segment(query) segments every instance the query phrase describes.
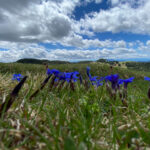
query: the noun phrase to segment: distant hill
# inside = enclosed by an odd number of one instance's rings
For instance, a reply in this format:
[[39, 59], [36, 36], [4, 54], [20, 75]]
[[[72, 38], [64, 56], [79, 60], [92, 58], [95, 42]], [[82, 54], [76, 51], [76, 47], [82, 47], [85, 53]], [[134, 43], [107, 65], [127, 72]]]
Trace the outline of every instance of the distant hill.
[[17, 61], [15, 62], [20, 63], [33, 64], [46, 64], [44, 63], [49, 64], [70, 64], [70, 62], [66, 61], [61, 61], [57, 60], [53, 61], [45, 60], [36, 59], [28, 58], [23, 58], [25, 59], [20, 59]]
[[150, 62], [126, 62], [127, 69], [128, 68], [136, 70], [145, 71], [150, 71]]
[[52, 64], [70, 64], [75, 63], [76, 64], [77, 63], [82, 64], [91, 63], [94, 61], [83, 61], [75, 62], [63, 61], [57, 60], [51, 61], [47, 60], [43, 60], [30, 58], [23, 58], [25, 59], [20, 59], [17, 61], [15, 62], [19, 63], [23, 63], [34, 64], [45, 64], [43, 63]]
[[83, 61], [75, 62], [63, 61], [57, 60], [53, 61], [45, 60], [36, 59], [28, 58], [23, 58], [25, 59], [21, 59], [15, 62], [18, 62], [16, 63], [32, 64], [74, 64], [72, 63], [77, 64], [86, 64], [94, 62], [98, 62], [115, 66], [120, 66], [127, 67], [129, 69], [144, 71], [150, 71], [150, 62], [140, 62], [128, 61], [120, 62], [115, 60], [101, 59], [100, 59], [96, 61]]
[[80, 61], [75, 63], [82, 64], [92, 63], [94, 61]]

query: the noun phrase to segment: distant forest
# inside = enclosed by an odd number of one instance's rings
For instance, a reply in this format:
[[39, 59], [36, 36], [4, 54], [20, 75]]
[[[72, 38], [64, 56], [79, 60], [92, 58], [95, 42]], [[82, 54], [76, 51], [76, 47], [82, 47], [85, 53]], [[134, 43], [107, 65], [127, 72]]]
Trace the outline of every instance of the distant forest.
[[56, 60], [56, 61], [42, 60], [29, 58], [24, 58], [26, 59], [21, 59], [15, 62], [19, 63], [23, 63], [34, 64], [68, 64], [71, 62], [66, 61], [62, 61]]

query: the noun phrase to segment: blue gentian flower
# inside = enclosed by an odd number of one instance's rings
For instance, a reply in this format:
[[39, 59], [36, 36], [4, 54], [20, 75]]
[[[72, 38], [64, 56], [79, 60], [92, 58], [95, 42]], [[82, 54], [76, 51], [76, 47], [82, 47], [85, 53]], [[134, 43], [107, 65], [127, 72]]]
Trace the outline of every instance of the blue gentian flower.
[[100, 82], [104, 80], [104, 77], [101, 77], [101, 78], [97, 80]]
[[119, 79], [119, 75], [117, 74], [112, 74], [107, 76], [106, 75], [105, 80], [109, 80], [111, 82], [117, 82]]
[[76, 80], [77, 79], [80, 77], [76, 76], [80, 73], [76, 71], [74, 71], [73, 73], [72, 71], [73, 75], [73, 78], [75, 82]]
[[103, 85], [104, 84], [98, 81], [97, 82], [93, 82], [92, 85], [96, 85], [98, 87]]
[[59, 75], [59, 79], [62, 80], [67, 80], [65, 81], [70, 82], [71, 78], [75, 83], [79, 77], [77, 75], [80, 73], [76, 71], [73, 72], [68, 72], [60, 73]]
[[91, 82], [96, 81], [97, 81], [97, 77], [99, 76], [93, 76], [95, 77], [91, 77], [89, 78]]
[[17, 80], [19, 82], [24, 76], [20, 74], [13, 74], [12, 80]]
[[92, 82], [96, 82], [98, 77], [99, 76], [96, 76], [92, 77], [90, 73], [90, 67], [87, 67], [87, 76], [88, 76], [90, 81]]
[[110, 81], [112, 86], [112, 89], [116, 89], [118, 83], [119, 77], [119, 75], [117, 74], [113, 74], [115, 75], [112, 74], [110, 75], [109, 75], [105, 77], [105, 81]]
[[120, 89], [120, 85], [124, 83], [124, 80], [123, 79], [119, 79], [117, 84], [117, 88]]
[[53, 81], [56, 82], [60, 80], [57, 78]]
[[72, 72], [60, 72], [59, 70], [55, 69], [49, 69], [48, 67], [46, 74], [47, 72], [47, 76], [48, 75], [54, 74], [57, 78], [56, 77], [55, 82], [59, 80], [63, 80], [69, 82], [70, 82], [71, 78], [75, 83], [77, 81], [78, 77], [76, 76], [80, 73], [76, 71]]
[[70, 81], [72, 76], [72, 72], [66, 72], [68, 73], [64, 72], [66, 80], [69, 84]]
[[87, 75], [90, 79], [91, 78], [90, 69], [90, 67], [87, 67], [86, 72], [87, 70]]
[[59, 76], [59, 80], [66, 80], [66, 77], [64, 73], [60, 73]]
[[90, 82], [91, 80], [92, 85], [96, 85], [98, 88], [98, 86], [102, 86], [104, 84], [100, 82], [105, 79], [103, 77], [99, 79], [96, 79], [99, 77], [97, 76], [92, 77], [90, 73], [90, 67], [87, 67], [86, 72], [87, 70], [87, 77], [88, 75]]
[[102, 77], [96, 81], [97, 88], [99, 86], [101, 86], [103, 85], [102, 81], [104, 80], [104, 77]]
[[66, 72], [68, 73], [64, 72], [65, 78], [65, 80], [69, 83], [70, 82], [72, 73], [70, 72]]
[[150, 81], [150, 78], [148, 77], [144, 77], [144, 80]]
[[118, 85], [120, 85], [124, 83], [124, 80], [123, 79], [119, 79], [118, 81]]
[[51, 70], [52, 74], [53, 74], [58, 77], [58, 76], [60, 72], [60, 71], [56, 69], [53, 69]]
[[104, 85], [102, 84], [104, 83], [97, 82], [97, 87], [100, 86]]
[[126, 79], [123, 80], [124, 84], [124, 88], [127, 88], [128, 83], [134, 82], [133, 81], [134, 77], [130, 77], [132, 78]]
[[48, 68], [46, 72], [47, 75], [51, 75], [51, 70]]
[[58, 74], [61, 72], [59, 70], [55, 69], [50, 70], [48, 67], [46, 74], [47, 72], [47, 75], [55, 74], [53, 75], [58, 76]]

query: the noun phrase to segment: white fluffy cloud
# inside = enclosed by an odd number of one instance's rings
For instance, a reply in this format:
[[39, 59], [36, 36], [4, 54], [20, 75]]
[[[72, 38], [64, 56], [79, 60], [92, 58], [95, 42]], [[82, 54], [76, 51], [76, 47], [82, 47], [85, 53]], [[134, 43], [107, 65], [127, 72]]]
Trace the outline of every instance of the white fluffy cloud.
[[98, 39], [97, 38], [93, 39], [83, 39], [82, 36], [78, 35], [75, 34], [74, 36], [66, 38], [64, 39], [66, 40], [62, 41], [62, 44], [66, 46], [72, 46], [80, 48], [87, 48], [91, 47], [98, 48], [117, 48], [126, 47], [126, 42], [122, 40], [118, 41], [106, 40], [101, 41]]
[[145, 3], [146, 0], [108, 0], [108, 2], [110, 2], [112, 6], [114, 6], [124, 4], [128, 4], [132, 7], [133, 5], [133, 7], [137, 7]]
[[[101, 10], [100, 12], [96, 12], [91, 14], [88, 14], [83, 18], [79, 21], [74, 20], [73, 17], [71, 17], [76, 6], [80, 6], [82, 1], [78, 0], [71, 1], [65, 0], [41, 0], [43, 1], [37, 0], [13, 0], [15, 1], [9, 0], [1, 0], [0, 3], [0, 40], [20, 42], [43, 42], [47, 41], [52, 42], [61, 42], [64, 38], [68, 37], [72, 38], [74, 34], [93, 36], [95, 32], [104, 32], [108, 31], [113, 33], [124, 32], [128, 32], [144, 34], [150, 34], [150, 17], [149, 15], [150, 11], [149, 6], [150, 8], [150, 0], [143, 0], [139, 1], [133, 0], [128, 1], [122, 0], [121, 1], [115, 0], [109, 0], [113, 4], [115, 4], [115, 6], [109, 9], [105, 10]], [[95, 0], [96, 4], [102, 2], [102, 0]], [[133, 8], [132, 5], [133, 4], [137, 3], [137, 8]], [[88, 3], [94, 0], [87, 0]]]
[[149, 39], [146, 43], [146, 45], [150, 47], [150, 41]]
[[[1, 20], [0, 25], [0, 40], [19, 42], [33, 42], [56, 41], [70, 35], [72, 28], [72, 20], [70, 16], [75, 7], [79, 4], [79, 0], [70, 1], [64, 0], [59, 2], [51, 0], [47, 1], [42, 0], [41, 4], [38, 0], [37, 1], [33, 0], [26, 0], [18, 1], [20, 0], [15, 0], [12, 2], [12, 0], [4, 0], [0, 1], [0, 16]], [[13, 5], [9, 5], [12, 3]]]
[[[150, 27], [149, 29], [150, 23], [150, 15], [149, 17], [150, 9], [150, 0], [135, 1], [135, 0], [130, 1], [126, 1], [122, 0], [122, 1], [115, 0], [111, 0], [112, 3], [117, 5], [116, 6], [106, 10], [102, 10], [99, 12], [95, 12], [91, 14], [87, 14], [84, 18], [80, 20], [80, 24], [82, 28], [86, 28], [88, 30], [92, 29], [95, 32], [106, 32], [106, 31], [114, 33], [125, 32], [135, 33], [142, 34], [149, 34], [150, 36]], [[129, 3], [133, 3], [136, 8], [132, 7], [133, 6]]]
[[[82, 5], [84, 1], [78, 0], [6, 0], [0, 0], [0, 62], [16, 61], [17, 59], [30, 57], [33, 58], [47, 59], [76, 60], [83, 60], [105, 58], [109, 58], [140, 57], [142, 49], [146, 53], [142, 55], [147, 57], [149, 50], [150, 45], [150, 41], [147, 41], [146, 44], [138, 42], [131, 42], [129, 43], [123, 40], [115, 41], [111, 39], [101, 40], [95, 36], [95, 33], [107, 32], [108, 31], [113, 33], [126, 32], [142, 34], [146, 34], [150, 35], [150, 15], [149, 17], [150, 9], [150, 0], [108, 0], [109, 5], [110, 3], [110, 8], [105, 10], [101, 10], [98, 12], [94, 12], [87, 14], [80, 20], [76, 20], [73, 13], [76, 7]], [[36, 43], [42, 43], [59, 44], [67, 47], [75, 47], [74, 50], [61, 49], [47, 50], [46, 47], [42, 46]], [[95, 2], [97, 4], [103, 2], [103, 0], [85, 0], [85, 3]], [[134, 45], [138, 47], [136, 52], [133, 48]], [[89, 37], [84, 38], [85, 35]]]
[[47, 49], [43, 46], [41, 46], [37, 44], [24, 43], [6, 42], [0, 42], [0, 47], [3, 47], [4, 45], [8, 45], [4, 47], [8, 50], [1, 50], [0, 53], [0, 61], [5, 62], [15, 61], [22, 58], [36, 58], [40, 59], [57, 60], [63, 60], [72, 61], [77, 60], [75, 61], [86, 60], [96, 60], [100, 58], [113, 59], [135, 58], [146, 57], [148, 57], [148, 55], [144, 54], [140, 54], [135, 50], [131, 48], [119, 47], [114, 48], [116, 49], [106, 48], [98, 49], [98, 48], [94, 50], [82, 49], [75, 49], [71, 50], [61, 49], [49, 49], [47, 52]]

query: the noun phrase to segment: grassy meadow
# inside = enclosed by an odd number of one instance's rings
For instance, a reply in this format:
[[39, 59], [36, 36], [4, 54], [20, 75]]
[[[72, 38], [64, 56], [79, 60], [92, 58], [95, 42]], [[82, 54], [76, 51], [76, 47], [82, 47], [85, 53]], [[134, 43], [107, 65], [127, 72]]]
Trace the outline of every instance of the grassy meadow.
[[[150, 72], [136, 71], [133, 70], [119, 67], [114, 67], [112, 71], [110, 70], [110, 66], [101, 63], [79, 64], [71, 64], [49, 65], [49, 69], [57, 69], [63, 72], [66, 71], [79, 71], [83, 78], [83, 79], [87, 79], [86, 71], [86, 67], [90, 65], [91, 71], [91, 75], [96, 76], [103, 77], [110, 74], [119, 74], [120, 78], [126, 79], [130, 77], [135, 77], [134, 81], [128, 85], [127, 92], [127, 96], [125, 100], [126, 104], [123, 103], [118, 94], [115, 98], [110, 95], [105, 85], [96, 88], [88, 82], [87, 86], [78, 81], [74, 83], [74, 90], [71, 89], [69, 83], [64, 83], [62, 87], [54, 84], [51, 88], [52, 76], [43, 89], [40, 88], [42, 83], [47, 76], [45, 67], [44, 65], [22, 64], [13, 63], [7, 64], [0, 63], [0, 109], [3, 103], [10, 99], [10, 94], [14, 88], [19, 83], [16, 81], [12, 81], [11, 78], [14, 73], [19, 73], [28, 77], [19, 92], [18, 96], [14, 100], [8, 111], [2, 110], [0, 121], [0, 150], [56, 150], [54, 149], [74, 150], [146, 150], [150, 149], [150, 100], [147, 95], [149, 87], [149, 82], [144, 80], [144, 76], [150, 77]], [[40, 89], [38, 92], [31, 100], [31, 95], [38, 89]]]

